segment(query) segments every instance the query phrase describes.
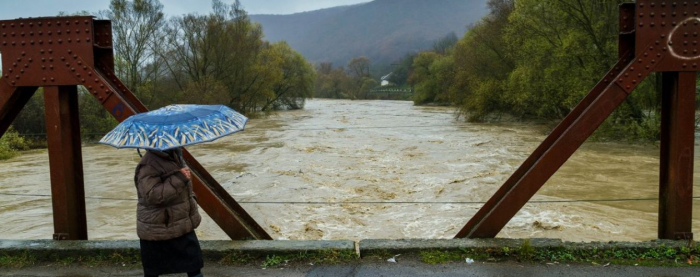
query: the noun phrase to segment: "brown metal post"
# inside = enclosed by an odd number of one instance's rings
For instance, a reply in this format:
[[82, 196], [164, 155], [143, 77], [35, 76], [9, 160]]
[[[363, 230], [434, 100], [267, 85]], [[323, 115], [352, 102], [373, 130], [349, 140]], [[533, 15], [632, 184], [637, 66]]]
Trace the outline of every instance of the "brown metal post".
[[45, 98], [45, 111], [48, 140], [54, 227], [54, 240], [88, 240], [87, 230], [83, 173], [81, 150], [80, 130], [78, 110], [78, 99], [77, 86], [50, 86], [44, 88]]
[[658, 224], [658, 239], [693, 239], [692, 226], [693, 178], [695, 114], [696, 72], [663, 72], [662, 77], [662, 119], [661, 142], [660, 177], [659, 213]]
[[10, 86], [1, 79], [0, 80], [0, 137], [2, 137], [21, 110], [31, 98], [34, 94], [37, 88], [35, 87], [14, 87]]

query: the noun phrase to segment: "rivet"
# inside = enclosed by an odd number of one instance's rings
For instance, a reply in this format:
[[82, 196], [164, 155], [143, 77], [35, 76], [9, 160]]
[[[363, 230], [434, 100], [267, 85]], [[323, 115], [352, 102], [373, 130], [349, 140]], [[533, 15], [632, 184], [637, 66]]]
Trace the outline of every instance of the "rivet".
[[46, 82], [46, 78], [42, 78], [42, 81], [45, 82]]
[[76, 68], [71, 68], [71, 72], [72, 70], [74, 73], [75, 69]]
[[49, 65], [49, 68], [52, 69], [53, 69], [53, 65]]
[[52, 77], [51, 76], [50, 81], [54, 82], [52, 81], [54, 81], [56, 80]]
[[84, 83], [86, 82], [85, 79], [81, 79], [81, 82]]

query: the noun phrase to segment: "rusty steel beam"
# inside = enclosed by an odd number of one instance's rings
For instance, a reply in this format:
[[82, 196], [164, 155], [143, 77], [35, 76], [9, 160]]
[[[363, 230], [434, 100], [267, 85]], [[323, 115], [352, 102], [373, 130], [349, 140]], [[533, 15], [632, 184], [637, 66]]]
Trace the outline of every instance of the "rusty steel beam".
[[36, 91], [38, 87], [13, 87], [7, 84], [2, 77], [0, 80], [0, 136], [1, 138], [18, 115], [23, 107], [27, 104]]
[[[562, 121], [527, 159], [523, 163], [515, 172], [495, 193], [456, 235], [455, 238], [462, 238], [469, 237], [472, 230], [483, 221], [486, 216], [494, 209], [499, 202], [517, 183], [526, 173], [530, 172], [535, 164], [554, 144], [564, 133], [603, 92], [613, 81], [617, 75], [621, 72], [625, 65], [631, 63], [631, 56], [620, 60], [606, 76], [609, 76], [597, 84], [594, 88]], [[631, 55], [631, 52], [626, 53]]]
[[50, 86], [44, 88], [45, 104], [45, 111], [50, 168], [52, 201], [53, 205], [54, 240], [88, 240], [86, 214], [80, 132], [78, 109], [78, 94], [76, 86]]
[[[255, 221], [234, 199], [204, 168], [186, 149], [183, 153], [184, 157], [196, 178], [193, 178], [194, 188], [195, 192], [200, 200], [198, 204], [221, 226], [228, 226], [224, 230], [230, 238], [245, 239], [272, 240], [272, 237], [259, 225]], [[219, 205], [222, 201], [225, 205]]]
[[562, 121], [538, 147], [523, 163], [516, 171], [495, 193], [485, 204], [456, 235], [455, 238], [463, 238], [468, 237], [470, 233], [498, 203], [499, 199], [502, 199], [524, 175], [532, 169], [538, 159], [549, 150], [556, 141], [581, 115], [606, 88], [614, 81], [616, 76], [620, 74], [625, 66], [631, 62], [634, 54], [634, 48], [635, 40], [634, 33], [635, 27], [634, 23], [635, 7], [634, 3], [625, 3], [620, 6], [620, 33], [619, 60], [606, 75], [581, 101]]
[[[200, 206], [222, 229], [231, 239], [238, 240], [256, 239], [261, 240], [272, 240], [271, 236], [266, 232], [206, 170], [196, 159], [185, 150], [184, 157], [187, 163], [191, 167], [193, 174], [193, 188], [198, 197]], [[88, 67], [83, 69], [79, 68], [75, 71], [82, 76], [89, 76], [90, 80], [85, 84], [87, 88], [118, 121], [122, 121], [134, 114], [149, 111], [138, 99], [114, 74], [109, 68], [105, 67], [101, 69]], [[78, 58], [75, 63], [81, 60]]]
[[[71, 86], [82, 85], [120, 122], [134, 114], [149, 111], [139, 100], [114, 74], [114, 61], [111, 22], [107, 20], [94, 20], [91, 16], [61, 17], [33, 18], [14, 20], [0, 20], [0, 50], [5, 61], [2, 65], [6, 85], [17, 91], [24, 91], [23, 86]], [[206, 199], [206, 203], [201, 203], [203, 208], [232, 239], [272, 239], [193, 157], [187, 153], [187, 163], [192, 167], [195, 178], [193, 184], [201, 199]], [[77, 167], [75, 161], [79, 160], [79, 152], [75, 152], [74, 146], [68, 145], [66, 131], [72, 131], [67, 129], [54, 134], [49, 145], [51, 153], [71, 152], [72, 156], [65, 158], [73, 160], [72, 168], [61, 168], [58, 163], [52, 162], [52, 181], [54, 170], [69, 170], [68, 176], [55, 176], [59, 179], [72, 178], [79, 179], [72, 173]], [[63, 119], [58, 122], [49, 122], [49, 113], [46, 121], [62, 128], [71, 128], [76, 125]], [[12, 116], [24, 104], [11, 99], [10, 102], [23, 104], [0, 110]], [[70, 98], [61, 98], [51, 102], [47, 101], [47, 108], [62, 103], [72, 103]], [[62, 111], [76, 117], [77, 111]], [[23, 94], [13, 93], [14, 97], [30, 97]], [[8, 122], [15, 117], [3, 116]]]
[[[649, 51], [646, 56], [660, 54], [657, 59], [652, 60], [642, 57], [638, 57], [629, 62], [613, 79], [609, 74], [598, 84], [609, 84], [600, 92], [598, 86], [591, 91], [588, 97], [598, 94], [590, 104], [586, 98], [572, 112], [545, 140], [545, 141], [517, 171], [477, 213], [458, 234], [457, 238], [494, 238], [510, 220], [585, 141], [626, 98], [663, 58], [662, 50], [656, 48]], [[618, 70], [617, 66], [612, 71]], [[625, 61], [621, 60], [619, 64]]]
[[692, 225], [693, 179], [695, 120], [696, 72], [663, 72], [662, 77], [662, 116], [659, 205], [658, 232], [658, 239], [693, 240]]

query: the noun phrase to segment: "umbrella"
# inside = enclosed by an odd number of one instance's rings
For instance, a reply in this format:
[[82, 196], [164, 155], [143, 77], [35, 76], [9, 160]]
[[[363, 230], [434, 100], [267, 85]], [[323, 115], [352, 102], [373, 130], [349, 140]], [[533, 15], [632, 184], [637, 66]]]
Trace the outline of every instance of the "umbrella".
[[199, 143], [210, 142], [222, 137], [244, 130], [248, 118], [230, 108], [223, 105], [172, 105], [153, 111], [134, 115], [125, 120], [101, 139], [100, 143], [110, 145], [117, 148], [133, 148], [163, 151]]

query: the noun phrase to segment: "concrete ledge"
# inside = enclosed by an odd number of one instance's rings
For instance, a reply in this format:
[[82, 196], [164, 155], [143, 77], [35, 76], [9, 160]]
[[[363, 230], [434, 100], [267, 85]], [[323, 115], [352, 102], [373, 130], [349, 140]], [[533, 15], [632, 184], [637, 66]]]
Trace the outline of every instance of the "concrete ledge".
[[[618, 249], [644, 250], [658, 248], [662, 246], [677, 249], [684, 247], [696, 247], [694, 242], [661, 240], [646, 242], [602, 242], [580, 243], [565, 242], [555, 239], [454, 239], [436, 240], [409, 239], [405, 240], [362, 240], [359, 244], [360, 257], [376, 255], [411, 253], [436, 250], [447, 251], [460, 251], [464, 249], [481, 250], [491, 249], [500, 250], [506, 247], [513, 250], [518, 249], [527, 244], [533, 249], [599, 250]], [[0, 255], [21, 255], [27, 251], [39, 261], [55, 260], [66, 257], [107, 256], [116, 255], [137, 257], [139, 253], [139, 241], [64, 241], [42, 240], [23, 241], [11, 240], [0, 240]], [[230, 255], [245, 255], [252, 258], [264, 258], [268, 256], [303, 253], [314, 254], [326, 254], [330, 251], [353, 253], [357, 252], [354, 241], [200, 241], [205, 259], [210, 260], [219, 260]]]
[[458, 251], [464, 249], [501, 249], [505, 247], [512, 249], [517, 249], [522, 246], [528, 241], [529, 245], [534, 249], [554, 249], [587, 250], [596, 249], [600, 250], [615, 249], [650, 249], [664, 246], [678, 249], [689, 246], [689, 241], [681, 241], [661, 240], [646, 242], [598, 242], [582, 243], [564, 242], [558, 239], [543, 239], [536, 238], [528, 240], [520, 239], [456, 239], [434, 240], [413, 239], [401, 240], [362, 240], [359, 244], [359, 248], [361, 257], [370, 256], [376, 254], [384, 254], [388, 253], [395, 254], [409, 253], [438, 250], [447, 251]]
[[[139, 241], [64, 241], [42, 240], [23, 241], [11, 240], [0, 240], [0, 255], [20, 255], [25, 252], [29, 252], [39, 260], [53, 260], [57, 258], [73, 256], [93, 256], [118, 254], [123, 255], [138, 255], [140, 251]], [[351, 241], [200, 241], [204, 257], [208, 260], [218, 260], [232, 253], [244, 254], [253, 257], [264, 257], [268, 255], [296, 254], [304, 252], [312, 254], [317, 253], [321, 254], [327, 251], [342, 251], [355, 252], [355, 243]]]

